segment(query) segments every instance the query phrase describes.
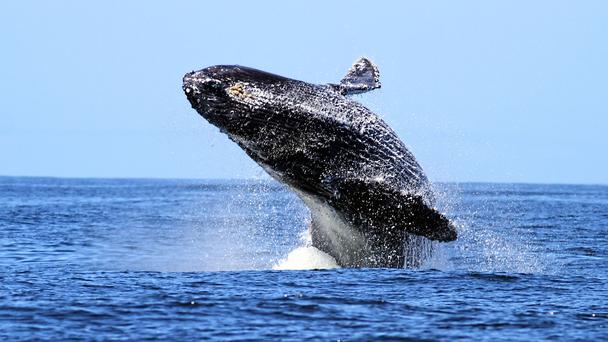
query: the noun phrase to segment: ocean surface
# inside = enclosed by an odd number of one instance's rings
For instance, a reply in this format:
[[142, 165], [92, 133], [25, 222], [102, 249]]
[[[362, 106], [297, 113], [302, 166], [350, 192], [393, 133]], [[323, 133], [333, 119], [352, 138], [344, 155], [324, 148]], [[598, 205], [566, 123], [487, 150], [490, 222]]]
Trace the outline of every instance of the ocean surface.
[[21, 178], [0, 176], [0, 340], [139, 340], [152, 338], [175, 340], [217, 339], [222, 340], [478, 340], [608, 340], [608, 186], [497, 184], [438, 184], [439, 206], [459, 224], [459, 241], [435, 246], [436, 254], [419, 269], [305, 269], [312, 267], [327, 267], [332, 264], [306, 247], [307, 209], [288, 190], [273, 182], [263, 180], [239, 181]]

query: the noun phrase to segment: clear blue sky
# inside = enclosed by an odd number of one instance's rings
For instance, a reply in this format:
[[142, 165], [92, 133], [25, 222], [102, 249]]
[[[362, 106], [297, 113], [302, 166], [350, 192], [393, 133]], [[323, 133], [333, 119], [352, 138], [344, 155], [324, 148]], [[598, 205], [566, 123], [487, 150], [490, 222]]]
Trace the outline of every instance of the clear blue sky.
[[608, 183], [608, 1], [464, 1], [411, 2], [247, 1], [38, 1], [2, 1], [0, 9], [0, 175], [103, 177], [232, 178], [257, 177], [263, 173], [242, 151], [192, 111], [181, 90], [181, 77], [185, 72], [216, 64], [241, 64], [316, 83], [337, 82], [358, 56], [369, 56], [379, 65], [383, 89], [357, 98], [383, 117], [409, 146], [433, 181], [468, 181]]

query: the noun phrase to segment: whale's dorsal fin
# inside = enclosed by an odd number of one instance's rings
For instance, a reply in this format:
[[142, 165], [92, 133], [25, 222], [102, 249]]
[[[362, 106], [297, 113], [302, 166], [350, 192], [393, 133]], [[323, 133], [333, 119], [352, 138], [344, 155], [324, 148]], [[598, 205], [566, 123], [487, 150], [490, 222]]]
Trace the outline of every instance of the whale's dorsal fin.
[[332, 87], [344, 95], [358, 94], [382, 87], [379, 80], [379, 71], [376, 65], [368, 59], [364, 57], [362, 57], [353, 64], [339, 84], [331, 84]]

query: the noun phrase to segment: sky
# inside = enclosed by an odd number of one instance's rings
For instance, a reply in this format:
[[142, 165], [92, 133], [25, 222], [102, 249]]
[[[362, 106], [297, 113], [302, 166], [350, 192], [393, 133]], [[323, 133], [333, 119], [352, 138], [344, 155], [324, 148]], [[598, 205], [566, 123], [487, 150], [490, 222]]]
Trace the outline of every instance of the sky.
[[180, 86], [183, 73], [216, 64], [239, 64], [314, 83], [338, 82], [358, 57], [369, 56], [380, 68], [382, 89], [355, 97], [391, 125], [417, 158], [431, 180], [455, 182], [608, 183], [608, 1], [388, 1], [384, 2], [356, 1], [2, 1], [0, 9], [0, 175], [72, 177], [261, 178], [265, 173], [225, 136], [199, 116], [188, 104]]

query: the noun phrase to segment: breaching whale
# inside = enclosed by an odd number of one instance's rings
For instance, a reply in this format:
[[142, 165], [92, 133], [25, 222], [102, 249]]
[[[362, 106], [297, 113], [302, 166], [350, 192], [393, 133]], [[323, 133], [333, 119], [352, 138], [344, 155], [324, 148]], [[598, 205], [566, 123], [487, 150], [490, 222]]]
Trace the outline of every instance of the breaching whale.
[[360, 58], [349, 70], [344, 78], [337, 84], [316, 85], [237, 65], [218, 65], [187, 73], [183, 79], [183, 89], [192, 107], [204, 118], [223, 132], [275, 179], [285, 184], [297, 194], [310, 209], [312, 218], [310, 228], [313, 246], [331, 255], [342, 267], [395, 267], [412, 266], [412, 261], [406, 262], [406, 256], [416, 252], [418, 246], [432, 240], [445, 242], [455, 240], [457, 235], [454, 225], [435, 209], [432, 189], [421, 167], [392, 129], [374, 113], [348, 96], [380, 88], [378, 68], [368, 59]]

